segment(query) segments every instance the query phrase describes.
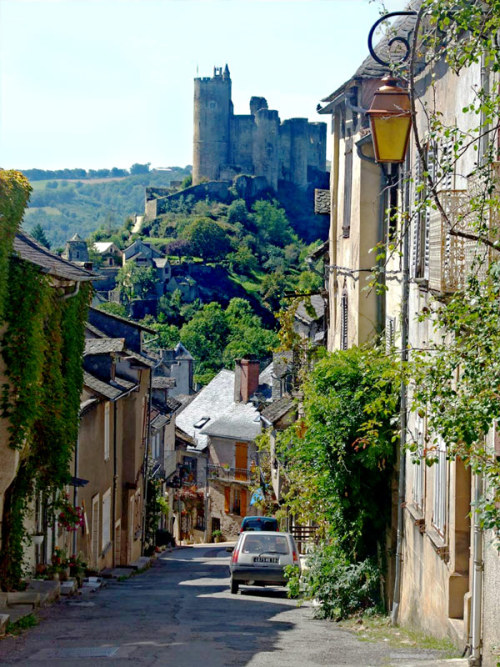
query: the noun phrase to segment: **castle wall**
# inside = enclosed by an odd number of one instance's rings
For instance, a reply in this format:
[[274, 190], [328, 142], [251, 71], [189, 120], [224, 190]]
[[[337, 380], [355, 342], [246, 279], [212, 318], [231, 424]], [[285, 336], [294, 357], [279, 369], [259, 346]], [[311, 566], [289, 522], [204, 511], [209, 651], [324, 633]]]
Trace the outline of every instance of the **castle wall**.
[[255, 124], [253, 115], [233, 115], [231, 119], [230, 130], [231, 128], [230, 155], [230, 164], [235, 167], [239, 167], [241, 172], [248, 174], [253, 174], [254, 167], [253, 160], [253, 152], [254, 130]]
[[260, 109], [256, 114], [255, 119], [255, 125], [253, 151], [254, 172], [256, 176], [261, 176], [265, 177], [270, 187], [276, 190], [278, 186], [279, 148], [279, 131], [280, 121], [277, 110]]
[[327, 131], [327, 124], [323, 122], [308, 123], [309, 131], [308, 158], [308, 167], [312, 167], [321, 171], [326, 171], [326, 153]]
[[308, 183], [307, 174], [309, 151], [309, 124], [306, 118], [295, 118], [284, 121], [283, 125], [289, 125], [290, 141], [289, 178], [284, 180], [288, 180], [300, 188], [306, 188]]
[[216, 181], [219, 177], [221, 167], [228, 164], [229, 156], [230, 128], [230, 117], [232, 113], [231, 90], [231, 78], [216, 73], [213, 78], [195, 78], [194, 83], [194, 125], [193, 148], [193, 184], [197, 185], [202, 177]]

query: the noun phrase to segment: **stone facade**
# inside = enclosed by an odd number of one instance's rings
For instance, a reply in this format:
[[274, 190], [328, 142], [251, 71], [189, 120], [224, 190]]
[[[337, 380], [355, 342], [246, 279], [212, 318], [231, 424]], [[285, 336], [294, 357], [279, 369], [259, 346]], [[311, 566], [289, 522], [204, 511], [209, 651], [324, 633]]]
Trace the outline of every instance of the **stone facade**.
[[312, 180], [312, 174], [326, 173], [326, 123], [310, 123], [306, 118], [292, 118], [281, 123], [277, 110], [269, 110], [267, 102], [264, 97], [252, 97], [250, 101], [250, 115], [235, 115], [231, 98], [231, 79], [227, 64], [225, 69], [215, 67], [213, 77], [196, 78], [194, 82], [193, 185], [198, 185], [203, 178], [210, 181], [231, 180], [240, 173], [264, 177], [269, 187], [277, 191], [279, 181], [289, 182], [304, 190]]

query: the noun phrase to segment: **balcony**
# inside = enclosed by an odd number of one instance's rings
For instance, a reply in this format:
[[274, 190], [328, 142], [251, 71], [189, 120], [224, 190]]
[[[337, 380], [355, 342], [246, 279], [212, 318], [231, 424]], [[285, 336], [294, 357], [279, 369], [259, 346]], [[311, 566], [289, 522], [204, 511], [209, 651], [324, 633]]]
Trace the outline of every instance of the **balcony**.
[[240, 481], [249, 482], [251, 478], [251, 470], [247, 468], [235, 468], [222, 465], [218, 465], [208, 464], [208, 476], [209, 480], [215, 480], [227, 482], [236, 481]]
[[[449, 227], [439, 210], [431, 210], [429, 224], [429, 288], [440, 293], [453, 293], [462, 289], [466, 286], [467, 278], [473, 271], [480, 280], [485, 277], [487, 268], [491, 260], [491, 249], [477, 241], [459, 237], [449, 234]], [[454, 229], [474, 234], [473, 215], [470, 210], [469, 203], [470, 194], [468, 190], [452, 190], [438, 193], [446, 214]]]

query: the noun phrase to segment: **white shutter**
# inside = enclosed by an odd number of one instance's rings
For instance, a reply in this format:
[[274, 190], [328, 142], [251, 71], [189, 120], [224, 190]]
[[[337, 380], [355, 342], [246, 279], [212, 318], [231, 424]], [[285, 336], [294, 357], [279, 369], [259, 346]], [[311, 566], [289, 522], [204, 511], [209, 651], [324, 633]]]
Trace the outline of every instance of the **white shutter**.
[[107, 547], [111, 540], [111, 529], [110, 525], [111, 519], [111, 489], [108, 489], [104, 494], [102, 500], [102, 542], [101, 540], [103, 550]]

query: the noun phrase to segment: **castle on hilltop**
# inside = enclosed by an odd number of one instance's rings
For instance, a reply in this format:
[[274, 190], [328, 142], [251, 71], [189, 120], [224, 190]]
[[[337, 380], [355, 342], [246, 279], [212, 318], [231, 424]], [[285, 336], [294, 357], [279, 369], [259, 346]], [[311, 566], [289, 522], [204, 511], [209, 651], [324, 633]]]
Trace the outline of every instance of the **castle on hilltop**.
[[326, 143], [327, 127], [325, 122], [310, 122], [305, 118], [293, 118], [281, 122], [277, 110], [269, 110], [266, 98], [253, 96], [250, 101], [250, 115], [235, 115], [231, 98], [231, 79], [227, 64], [224, 69], [215, 67], [213, 77], [195, 78], [194, 87], [193, 186], [205, 180], [214, 181], [231, 181], [239, 174], [246, 174], [265, 178], [269, 187], [278, 190], [278, 183], [282, 181], [304, 189], [326, 171]]

